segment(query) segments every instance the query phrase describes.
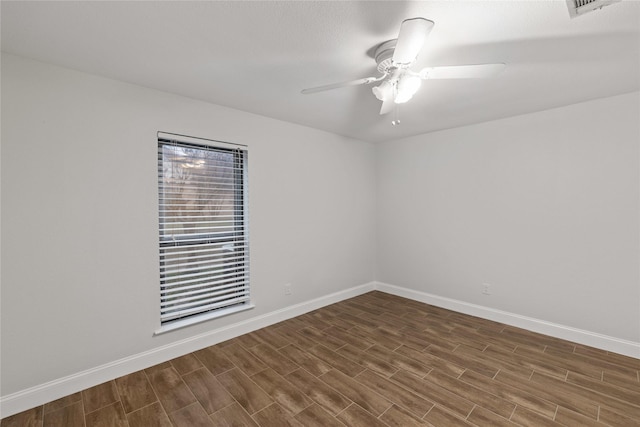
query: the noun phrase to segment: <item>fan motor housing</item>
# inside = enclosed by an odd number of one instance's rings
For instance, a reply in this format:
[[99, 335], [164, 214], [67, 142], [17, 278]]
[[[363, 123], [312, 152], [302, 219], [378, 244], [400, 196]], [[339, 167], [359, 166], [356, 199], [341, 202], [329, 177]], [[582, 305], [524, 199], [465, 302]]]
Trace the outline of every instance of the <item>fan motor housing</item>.
[[382, 43], [376, 48], [374, 56], [377, 66], [378, 71], [383, 74], [389, 73], [390, 70], [394, 67], [392, 59], [397, 41], [397, 39], [393, 39]]

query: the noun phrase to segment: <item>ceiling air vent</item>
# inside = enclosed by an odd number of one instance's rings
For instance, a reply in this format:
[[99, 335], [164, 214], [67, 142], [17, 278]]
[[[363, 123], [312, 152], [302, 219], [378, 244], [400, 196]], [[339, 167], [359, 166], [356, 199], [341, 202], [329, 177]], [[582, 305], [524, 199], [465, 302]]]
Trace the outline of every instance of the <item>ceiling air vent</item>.
[[621, 1], [622, 0], [567, 0], [568, 7], [571, 18], [575, 18], [576, 17], [614, 3]]

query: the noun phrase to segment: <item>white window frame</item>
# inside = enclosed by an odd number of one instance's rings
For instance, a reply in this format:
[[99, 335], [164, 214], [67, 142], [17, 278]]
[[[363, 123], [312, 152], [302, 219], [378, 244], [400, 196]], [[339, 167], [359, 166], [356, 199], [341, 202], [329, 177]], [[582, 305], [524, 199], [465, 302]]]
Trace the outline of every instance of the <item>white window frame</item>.
[[[249, 274], [248, 189], [248, 146], [163, 132], [158, 132], [158, 173], [159, 217], [160, 281], [160, 326], [154, 334], [158, 334], [253, 308], [250, 297]], [[173, 146], [212, 152], [233, 153], [234, 157], [233, 182], [233, 222], [232, 231], [211, 231], [199, 233], [184, 234], [178, 233], [170, 234], [165, 231], [165, 227], [172, 224], [167, 222], [165, 195], [163, 147]], [[199, 304], [203, 299], [190, 296], [176, 297], [171, 291], [181, 295], [194, 291], [185, 289], [191, 284], [181, 283], [192, 279], [182, 279], [170, 289], [170, 273], [177, 274], [165, 263], [171, 256], [172, 249], [189, 247], [191, 249], [198, 247], [211, 251], [211, 245], [220, 246], [218, 250], [234, 252], [232, 261], [233, 269], [231, 273], [217, 274], [212, 273], [207, 278], [209, 283], [199, 284], [196, 293], [206, 292], [210, 293], [215, 292], [214, 301]], [[179, 262], [181, 268], [195, 270], [199, 274], [201, 262], [188, 260]], [[226, 257], [217, 255], [215, 263], [221, 262], [228, 263]], [[182, 310], [175, 309], [179, 306], [190, 306]], [[209, 265], [215, 261], [206, 261]], [[176, 286], [184, 288], [176, 290]]]

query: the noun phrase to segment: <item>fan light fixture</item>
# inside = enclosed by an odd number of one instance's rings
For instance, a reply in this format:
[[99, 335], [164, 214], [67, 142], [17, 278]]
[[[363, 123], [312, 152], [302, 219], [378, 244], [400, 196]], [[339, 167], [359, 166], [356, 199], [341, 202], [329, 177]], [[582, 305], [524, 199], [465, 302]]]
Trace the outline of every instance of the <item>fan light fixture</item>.
[[407, 74], [403, 74], [398, 80], [394, 81], [385, 80], [378, 86], [373, 87], [372, 92], [379, 101], [392, 100], [397, 104], [405, 103], [411, 99], [421, 86], [421, 81], [420, 77]]
[[383, 83], [378, 86], [375, 86], [371, 89], [373, 93], [378, 100], [383, 101], [392, 97], [394, 89], [392, 83], [387, 80], [386, 79]]

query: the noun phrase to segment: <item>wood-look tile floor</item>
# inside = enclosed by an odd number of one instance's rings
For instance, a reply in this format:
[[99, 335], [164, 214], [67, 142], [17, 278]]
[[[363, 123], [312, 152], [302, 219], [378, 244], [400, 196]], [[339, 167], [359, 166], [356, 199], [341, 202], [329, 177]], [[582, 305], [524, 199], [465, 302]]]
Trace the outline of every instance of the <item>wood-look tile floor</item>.
[[2, 420], [1, 426], [127, 426], [131, 427], [176, 426], [366, 426], [599, 426], [640, 426], [640, 360], [618, 355], [378, 292], [372, 292], [294, 318], [74, 394]]

